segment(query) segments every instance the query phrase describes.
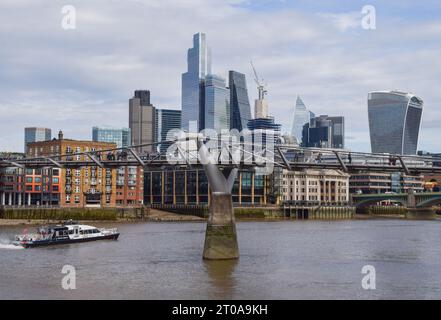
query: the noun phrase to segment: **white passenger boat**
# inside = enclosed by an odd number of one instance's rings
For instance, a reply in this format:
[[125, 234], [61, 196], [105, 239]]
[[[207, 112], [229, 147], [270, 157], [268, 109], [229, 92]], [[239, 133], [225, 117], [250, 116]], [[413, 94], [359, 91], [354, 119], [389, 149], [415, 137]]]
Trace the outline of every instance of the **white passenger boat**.
[[120, 234], [117, 229], [110, 229], [98, 228], [87, 225], [82, 225], [72, 221], [70, 221], [63, 224], [44, 227], [39, 228], [35, 234], [27, 234], [17, 235], [13, 244], [19, 246], [26, 248], [30, 248], [34, 247], [85, 242], [101, 240], [117, 240]]

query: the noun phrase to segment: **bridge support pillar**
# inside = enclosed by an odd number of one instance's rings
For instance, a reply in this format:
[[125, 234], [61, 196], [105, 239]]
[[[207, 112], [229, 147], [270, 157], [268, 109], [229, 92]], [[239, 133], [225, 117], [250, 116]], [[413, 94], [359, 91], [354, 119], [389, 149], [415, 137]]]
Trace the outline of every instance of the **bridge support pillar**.
[[239, 253], [233, 206], [232, 195], [227, 193], [213, 192], [211, 196], [211, 200], [209, 212], [210, 215], [207, 224], [203, 257], [204, 259], [213, 260], [218, 260], [235, 259], [239, 258]]
[[405, 215], [406, 219], [413, 220], [435, 220], [437, 217], [435, 211], [430, 208], [408, 208], [406, 213]]
[[214, 260], [220, 260], [235, 259], [239, 258], [239, 253], [236, 230], [232, 197], [232, 191], [234, 183], [238, 173], [238, 168], [234, 167], [225, 167], [222, 171], [216, 164], [217, 162], [210, 153], [205, 145], [202, 141], [198, 141], [199, 149], [199, 153], [211, 190], [211, 195], [209, 211], [209, 217], [207, 225], [203, 255], [203, 259]]
[[407, 207], [410, 208], [416, 208], [416, 201], [415, 192], [413, 188], [410, 188], [407, 193]]

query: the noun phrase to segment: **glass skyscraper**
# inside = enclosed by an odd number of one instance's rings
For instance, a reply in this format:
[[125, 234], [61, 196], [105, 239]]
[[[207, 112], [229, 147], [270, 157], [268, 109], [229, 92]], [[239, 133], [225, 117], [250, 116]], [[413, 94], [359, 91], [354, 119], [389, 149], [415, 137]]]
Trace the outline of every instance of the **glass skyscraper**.
[[368, 106], [371, 146], [373, 153], [386, 153], [412, 155], [416, 154], [423, 107], [423, 100], [415, 95], [408, 93], [392, 91], [369, 92], [368, 99]]
[[30, 143], [34, 142], [47, 141], [51, 140], [51, 129], [47, 128], [29, 127], [30, 128], [25, 128], [25, 132], [24, 145], [25, 153], [27, 153], [27, 144]]
[[116, 143], [118, 148], [129, 147], [131, 144], [131, 134], [129, 128], [113, 128], [97, 127], [93, 127], [92, 132], [92, 140], [96, 142], [105, 142]]
[[210, 49], [206, 43], [206, 35], [203, 33], [198, 33], [193, 36], [193, 48], [188, 49], [187, 60], [188, 69], [186, 73], [182, 74], [182, 114], [181, 127], [185, 130], [189, 130], [189, 121], [196, 122], [198, 132], [204, 128], [204, 91], [204, 83], [206, 75], [211, 74], [211, 56]]
[[[155, 131], [156, 131], [155, 135], [157, 139], [157, 142], [166, 141], [167, 139], [167, 134], [170, 130], [175, 129], [181, 129], [181, 110], [161, 109], [156, 109], [156, 116], [155, 118], [156, 122]], [[160, 145], [158, 150], [162, 153], [166, 152], [168, 148], [172, 143], [167, 142]]]
[[230, 127], [230, 106], [229, 102], [230, 98], [230, 93], [228, 88], [226, 88], [226, 81], [221, 77], [211, 74], [206, 76], [205, 83], [205, 90], [204, 95], [205, 101], [204, 116], [205, 122], [204, 129], [213, 129], [219, 132], [225, 130], [229, 131]]
[[247, 129], [248, 122], [251, 118], [251, 108], [249, 100], [245, 75], [241, 73], [234, 71], [229, 71], [230, 104], [230, 129], [237, 129], [240, 133], [243, 129]]
[[302, 146], [305, 147], [330, 148], [344, 148], [345, 143], [344, 138], [345, 132], [344, 117], [339, 116], [335, 117], [329, 117], [326, 115], [320, 115], [319, 117], [315, 117], [311, 119], [311, 121], [303, 126], [302, 139]]
[[296, 102], [294, 113], [294, 118], [292, 128], [292, 136], [294, 136], [299, 144], [302, 142], [302, 133], [304, 125], [310, 122], [315, 116], [315, 114], [308, 110], [306, 106], [300, 97], [301, 96], [298, 96]]

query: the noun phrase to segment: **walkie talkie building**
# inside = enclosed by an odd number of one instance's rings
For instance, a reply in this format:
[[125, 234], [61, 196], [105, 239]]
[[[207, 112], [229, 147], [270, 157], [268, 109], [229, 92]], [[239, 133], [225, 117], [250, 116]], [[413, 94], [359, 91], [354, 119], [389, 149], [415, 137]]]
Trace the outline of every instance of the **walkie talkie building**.
[[423, 107], [423, 100], [413, 94], [394, 91], [369, 92], [368, 99], [368, 108], [371, 144], [373, 153], [386, 153], [411, 155], [416, 154]]

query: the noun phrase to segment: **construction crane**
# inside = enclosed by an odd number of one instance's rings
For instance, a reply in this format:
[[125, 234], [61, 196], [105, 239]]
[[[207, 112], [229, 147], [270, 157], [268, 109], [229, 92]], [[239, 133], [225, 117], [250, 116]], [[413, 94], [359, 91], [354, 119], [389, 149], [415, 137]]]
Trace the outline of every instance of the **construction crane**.
[[259, 96], [259, 100], [263, 100], [266, 94], [268, 93], [258, 76], [257, 72], [252, 61], [250, 61], [251, 66], [254, 74], [254, 81], [256, 82]]

